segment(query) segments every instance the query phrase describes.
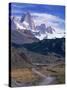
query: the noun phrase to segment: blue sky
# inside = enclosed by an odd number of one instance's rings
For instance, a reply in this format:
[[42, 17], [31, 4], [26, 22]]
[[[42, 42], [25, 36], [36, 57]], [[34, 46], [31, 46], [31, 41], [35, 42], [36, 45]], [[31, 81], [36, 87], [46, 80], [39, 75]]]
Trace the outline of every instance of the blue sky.
[[50, 5], [38, 4], [32, 4], [18, 3], [11, 3], [11, 8], [10, 12], [12, 16], [22, 16], [24, 12], [25, 13], [29, 11], [31, 14], [33, 18], [36, 25], [40, 25], [40, 24], [44, 23], [48, 26], [51, 26], [55, 29], [59, 31], [64, 31], [65, 29], [65, 6], [54, 5]]
[[59, 17], [64, 19], [65, 17], [65, 7], [64, 6], [52, 5], [48, 5], [36, 4], [32, 4], [18, 3], [12, 3], [11, 6], [11, 14], [13, 15], [17, 15], [21, 16], [23, 12], [27, 12], [27, 11], [41, 13], [49, 13], [54, 15], [59, 16]]

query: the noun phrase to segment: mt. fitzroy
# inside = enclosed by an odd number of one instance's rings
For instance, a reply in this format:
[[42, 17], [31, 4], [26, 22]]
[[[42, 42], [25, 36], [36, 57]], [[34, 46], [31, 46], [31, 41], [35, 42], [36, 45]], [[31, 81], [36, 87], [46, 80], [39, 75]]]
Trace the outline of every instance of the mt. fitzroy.
[[24, 14], [23, 13], [22, 17], [18, 18], [20, 17], [15, 16], [11, 17], [11, 40], [13, 43], [22, 44], [27, 43], [38, 42], [40, 40], [46, 39], [50, 39], [61, 38], [65, 36], [65, 33], [57, 33], [55, 29], [54, 29], [50, 26], [46, 27], [45, 23], [40, 24], [42, 25], [36, 26], [32, 17], [30, 13], [28, 12]]

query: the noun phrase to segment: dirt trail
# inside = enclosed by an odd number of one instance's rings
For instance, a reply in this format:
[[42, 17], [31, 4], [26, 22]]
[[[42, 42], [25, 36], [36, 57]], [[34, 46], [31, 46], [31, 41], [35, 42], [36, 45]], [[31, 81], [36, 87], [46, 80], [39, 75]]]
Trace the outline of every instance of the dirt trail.
[[[47, 76], [38, 71], [34, 68], [33, 67], [32, 72], [38, 75], [42, 78], [38, 83], [38, 85], [45, 85], [54, 84], [55, 81], [55, 77]], [[16, 80], [12, 79], [11, 83], [12, 87], [17, 87], [28, 86], [32, 86], [32, 82], [25, 83], [23, 82], [17, 82]]]
[[40, 83], [39, 81], [39, 85], [48, 85], [54, 82], [55, 80], [55, 78], [50, 76], [46, 76], [40, 72], [38, 71], [34, 68], [33, 67], [32, 71], [41, 77], [42, 77], [42, 79]]

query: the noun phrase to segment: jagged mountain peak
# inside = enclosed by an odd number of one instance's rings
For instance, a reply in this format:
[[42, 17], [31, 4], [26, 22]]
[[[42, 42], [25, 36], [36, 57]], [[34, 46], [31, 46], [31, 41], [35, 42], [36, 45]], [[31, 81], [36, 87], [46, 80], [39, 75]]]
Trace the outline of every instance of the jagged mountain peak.
[[34, 37], [40, 40], [46, 39], [50, 39], [61, 38], [65, 36], [64, 34], [66, 33], [63, 33], [59, 32], [61, 33], [56, 32], [56, 28], [55, 30], [52, 26], [48, 26], [44, 23], [46, 22], [39, 24], [41, 25], [35, 25], [34, 19], [33, 18], [30, 12], [25, 12], [27, 13], [23, 13], [21, 17], [20, 18], [20, 19], [16, 17], [14, 17], [12, 18], [11, 27], [12, 29], [17, 30], [21, 32], [25, 30], [28, 31], [28, 30], [31, 31], [32, 35], [34, 35]]
[[33, 30], [35, 30], [35, 24], [33, 19], [30, 13], [31, 12], [27, 12], [24, 18], [23, 24], [24, 22], [28, 23], [28, 29]]
[[53, 34], [51, 33], [55, 32], [55, 28], [54, 30], [51, 26], [49, 26], [45, 29], [47, 29], [47, 32]]

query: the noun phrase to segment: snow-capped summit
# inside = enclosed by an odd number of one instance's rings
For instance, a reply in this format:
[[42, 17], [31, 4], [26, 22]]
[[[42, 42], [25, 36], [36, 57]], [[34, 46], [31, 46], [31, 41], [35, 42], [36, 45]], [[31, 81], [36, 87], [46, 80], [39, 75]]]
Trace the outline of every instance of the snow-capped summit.
[[52, 26], [48, 26], [44, 23], [46, 22], [44, 22], [39, 25], [35, 25], [34, 19], [33, 18], [30, 12], [28, 12], [21, 15], [23, 16], [20, 17], [12, 17], [11, 20], [11, 30], [17, 30], [21, 32], [26, 31], [24, 30], [28, 31], [27, 30], [31, 32], [32, 34], [33, 36], [34, 34], [34, 37], [40, 40], [47, 39], [52, 39], [65, 37], [65, 33], [62, 32], [58, 33], [58, 30], [54, 29]]
[[51, 34], [53, 34], [54, 31], [55, 33], [55, 30], [50, 26], [46, 28], [47, 32]]
[[30, 12], [25, 13], [27, 14], [22, 15], [22, 16], [21, 20], [23, 24], [26, 28], [28, 30], [33, 30], [34, 32], [35, 28], [35, 25], [31, 15]]
[[[21, 16], [19, 20], [17, 17], [12, 17], [12, 19], [11, 19], [13, 23], [14, 23], [16, 27], [14, 28], [18, 29], [22, 30], [21, 29], [34, 31], [36, 30], [35, 25], [35, 24], [30, 13], [28, 12], [24, 14], [22, 14], [22, 18]], [[13, 25], [12, 26], [13, 28]]]
[[21, 30], [26, 29], [24, 26], [17, 17], [14, 16], [11, 20], [11, 30]]

